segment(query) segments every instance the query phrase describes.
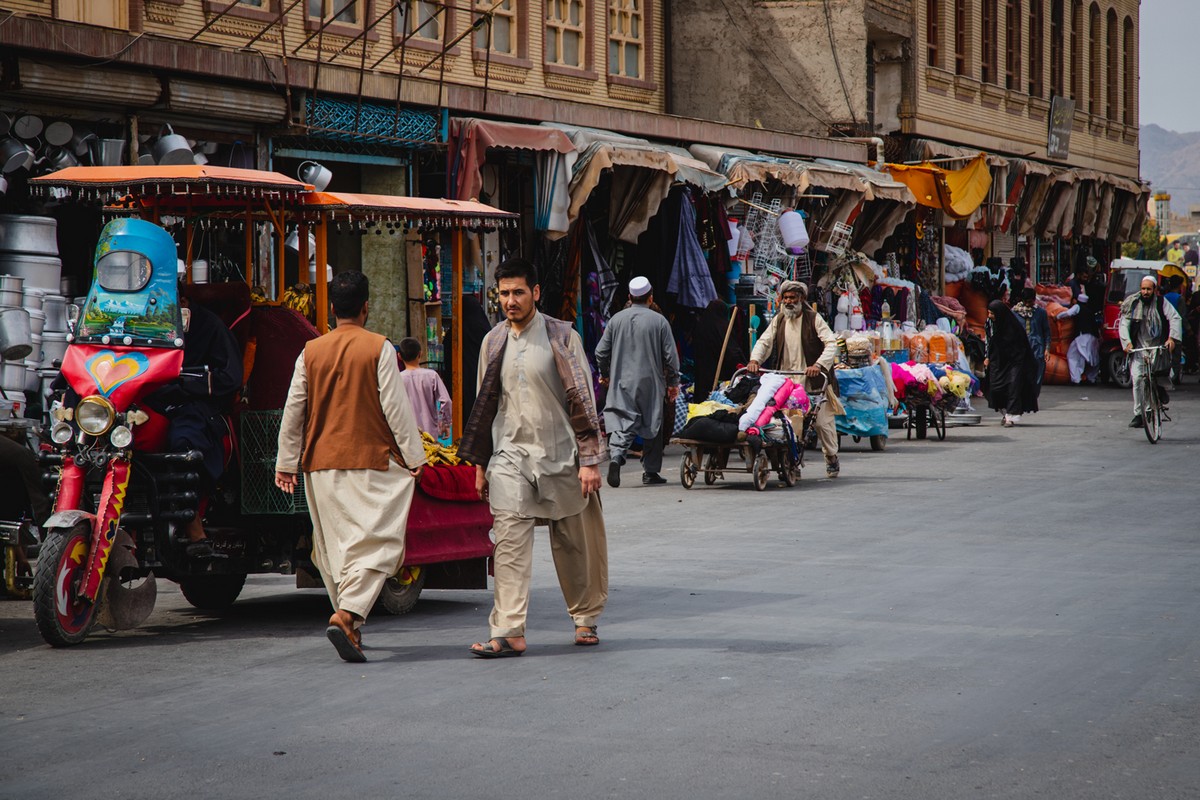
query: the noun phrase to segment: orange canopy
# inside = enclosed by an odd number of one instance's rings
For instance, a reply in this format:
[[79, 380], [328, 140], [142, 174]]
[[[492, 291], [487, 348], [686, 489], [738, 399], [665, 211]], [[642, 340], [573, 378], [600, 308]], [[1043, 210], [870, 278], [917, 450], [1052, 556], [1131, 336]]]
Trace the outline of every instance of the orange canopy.
[[332, 211], [336, 217], [360, 217], [364, 219], [409, 220], [426, 220], [454, 227], [476, 224], [516, 223], [517, 215], [475, 201], [438, 199], [417, 197], [348, 193], [341, 192], [309, 192], [304, 197], [305, 210]]
[[981, 153], [960, 170], [946, 170], [929, 163], [914, 165], [886, 164], [886, 169], [894, 179], [907, 185], [919, 204], [943, 210], [947, 215], [955, 219], [965, 219], [971, 216], [985, 200], [991, 187], [992, 178], [985, 153]]

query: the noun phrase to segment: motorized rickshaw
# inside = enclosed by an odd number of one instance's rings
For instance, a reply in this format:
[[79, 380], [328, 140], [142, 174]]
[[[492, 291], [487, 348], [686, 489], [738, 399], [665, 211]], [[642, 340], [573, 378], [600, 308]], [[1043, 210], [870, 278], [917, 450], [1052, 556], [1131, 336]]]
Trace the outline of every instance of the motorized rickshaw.
[[[95, 279], [83, 308], [71, 308], [71, 342], [62, 361], [62, 376], [69, 387], [54, 403], [49, 434], [57, 449], [44, 457], [54, 482], [54, 512], [46, 523], [33, 586], [35, 617], [43, 637], [55, 647], [80, 643], [96, 623], [113, 630], [137, 627], [153, 610], [157, 576], [177, 581], [185, 597], [198, 608], [220, 608], [233, 603], [250, 573], [296, 574], [298, 587], [321, 586], [309, 557], [311, 529], [302, 491], [289, 498], [272, 485], [275, 443], [291, 365], [307, 341], [325, 328], [328, 307], [324, 269], [316, 271], [316, 327], [271, 299], [249, 303], [255, 255], [276, 273], [278, 289], [284, 284], [283, 241], [290, 226], [299, 233], [302, 265], [307, 261], [308, 229], [315, 230], [316, 263], [325, 263], [329, 223], [425, 229], [447, 237], [455, 282], [454, 325], [460, 325], [463, 236], [465, 228], [510, 224], [514, 216], [480, 204], [384, 196], [326, 194], [277, 173], [191, 166], [181, 167], [74, 168], [30, 181], [34, 190], [58, 200], [100, 203], [109, 221], [96, 248]], [[166, 421], [149, 399], [157, 389], [206, 377], [181, 369], [188, 322], [176, 291], [177, 249], [181, 249], [190, 275], [197, 230], [231, 223], [245, 230], [245, 282], [186, 287], [193, 302], [212, 302], [244, 349], [246, 393], [228, 417], [227, 466], [218, 484], [202, 498], [199, 452], [171, 452], [165, 442]], [[491, 519], [486, 503], [471, 502], [444, 471], [435, 485], [417, 492], [409, 518], [405, 564], [384, 589], [379, 606], [395, 614], [410, 610], [423, 588], [486, 588]], [[215, 552], [199, 558], [189, 554], [181, 526], [201, 513]], [[461, 401], [461, 336], [455, 336], [455, 401]], [[263, 232], [276, 247], [258, 251]], [[180, 244], [158, 223], [174, 225]]]

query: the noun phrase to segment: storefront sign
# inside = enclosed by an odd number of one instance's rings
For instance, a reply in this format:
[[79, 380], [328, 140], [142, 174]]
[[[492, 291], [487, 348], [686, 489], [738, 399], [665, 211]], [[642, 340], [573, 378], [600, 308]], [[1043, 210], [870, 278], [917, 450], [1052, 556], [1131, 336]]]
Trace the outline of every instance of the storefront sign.
[[1051, 103], [1047, 149], [1047, 158], [1064, 161], [1069, 155], [1071, 133], [1073, 126], [1075, 103], [1074, 99], [1060, 96], [1054, 96]]

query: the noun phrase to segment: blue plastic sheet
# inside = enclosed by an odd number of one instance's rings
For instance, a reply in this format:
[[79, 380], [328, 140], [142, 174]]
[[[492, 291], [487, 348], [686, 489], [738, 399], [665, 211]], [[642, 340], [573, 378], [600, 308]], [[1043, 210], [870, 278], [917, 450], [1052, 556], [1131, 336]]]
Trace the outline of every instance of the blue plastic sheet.
[[837, 377], [840, 398], [846, 413], [836, 417], [836, 429], [843, 435], [861, 436], [888, 435], [887, 390], [883, 374], [877, 366], [861, 368], [837, 370]]

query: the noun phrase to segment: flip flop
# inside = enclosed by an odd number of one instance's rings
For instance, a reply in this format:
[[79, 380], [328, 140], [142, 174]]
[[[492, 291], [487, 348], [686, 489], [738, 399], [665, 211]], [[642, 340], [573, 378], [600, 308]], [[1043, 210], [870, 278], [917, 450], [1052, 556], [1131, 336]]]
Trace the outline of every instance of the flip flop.
[[[523, 655], [524, 651], [518, 651], [512, 647], [507, 638], [501, 637], [494, 637], [490, 640], [483, 642], [481, 648], [469, 647], [469, 651], [474, 655], [481, 658], [494, 658], [519, 657]], [[499, 648], [493, 647], [492, 642], [497, 642], [500, 644]]]
[[594, 646], [600, 643], [597, 633], [597, 626], [577, 626], [575, 636], [574, 644], [578, 646]]
[[355, 663], [362, 663], [368, 661], [357, 641], [358, 637], [355, 632], [348, 633], [346, 629], [340, 625], [330, 624], [327, 628], [326, 635], [337, 651], [339, 656], [345, 661]]

